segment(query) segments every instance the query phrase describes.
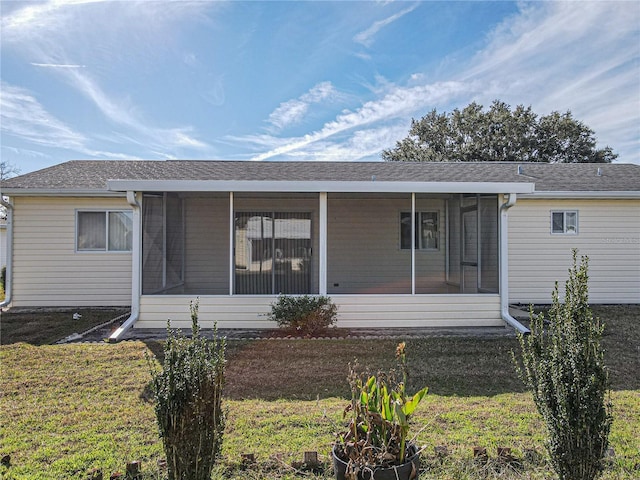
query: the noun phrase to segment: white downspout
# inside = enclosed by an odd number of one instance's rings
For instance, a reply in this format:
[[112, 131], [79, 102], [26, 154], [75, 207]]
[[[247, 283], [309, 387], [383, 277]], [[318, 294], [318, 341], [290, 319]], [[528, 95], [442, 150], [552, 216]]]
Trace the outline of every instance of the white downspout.
[[133, 233], [132, 256], [132, 284], [131, 313], [129, 317], [107, 340], [110, 343], [119, 341], [122, 335], [132, 327], [139, 318], [141, 287], [141, 207], [136, 197], [136, 193], [132, 191], [127, 191], [127, 200], [133, 210]]
[[522, 334], [527, 334], [531, 332], [528, 329], [514, 318], [509, 311], [508, 266], [508, 219], [507, 210], [516, 204], [516, 193], [511, 193], [507, 195], [507, 200], [500, 207], [500, 253], [499, 257], [500, 263], [500, 292], [501, 316], [504, 321]]
[[7, 201], [3, 200], [0, 194], [0, 204], [6, 208], [7, 212], [7, 238], [6, 257], [7, 261], [6, 270], [5, 283], [4, 287], [5, 293], [5, 299], [0, 304], [0, 308], [7, 306], [11, 303], [12, 291], [12, 275], [13, 253], [13, 204]]

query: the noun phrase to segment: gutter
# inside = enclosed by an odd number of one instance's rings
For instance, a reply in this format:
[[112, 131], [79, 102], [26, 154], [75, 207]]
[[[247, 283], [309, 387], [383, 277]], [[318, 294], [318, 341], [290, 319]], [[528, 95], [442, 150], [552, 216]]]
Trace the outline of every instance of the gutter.
[[133, 210], [133, 237], [132, 266], [132, 286], [131, 309], [131, 314], [119, 328], [114, 331], [106, 341], [110, 343], [118, 342], [121, 338], [138, 320], [140, 308], [141, 264], [141, 206], [137, 199], [135, 191], [127, 191], [126, 197]]
[[525, 335], [529, 334], [530, 330], [523, 325], [512, 316], [509, 311], [508, 274], [508, 219], [507, 210], [516, 204], [516, 193], [511, 193], [507, 195], [507, 199], [500, 207], [500, 296], [501, 316], [502, 320], [512, 327], [518, 332]]
[[12, 297], [12, 281], [13, 247], [13, 205], [9, 201], [5, 201], [0, 194], [0, 204], [7, 209], [7, 252], [6, 250], [7, 260], [5, 282], [4, 288], [5, 292], [5, 300], [0, 303], [0, 308], [7, 306], [11, 303]]
[[122, 192], [116, 192], [108, 190], [98, 189], [45, 189], [35, 188], [31, 189], [27, 188], [3, 188], [3, 194], [13, 197], [24, 196], [37, 196], [76, 197], [121, 197], [123, 196]]
[[640, 190], [618, 191], [612, 191], [608, 190], [606, 191], [536, 191], [532, 193], [521, 194], [519, 197], [529, 199], [636, 199], [640, 198]]

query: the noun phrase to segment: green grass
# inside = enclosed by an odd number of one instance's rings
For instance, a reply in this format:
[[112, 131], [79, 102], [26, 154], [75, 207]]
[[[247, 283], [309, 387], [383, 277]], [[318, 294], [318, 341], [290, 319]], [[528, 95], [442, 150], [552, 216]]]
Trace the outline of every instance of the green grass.
[[[0, 454], [11, 455], [11, 468], [0, 467], [3, 479], [85, 479], [89, 470], [100, 467], [107, 479], [112, 472], [124, 470], [126, 461], [141, 460], [146, 479], [163, 479], [156, 462], [163, 454], [156, 427], [148, 385], [150, 377], [146, 356], [162, 352], [159, 343], [125, 342], [116, 345], [102, 344], [35, 345], [18, 342], [0, 347]], [[376, 370], [393, 366], [395, 340], [263, 340], [259, 341], [233, 341], [229, 343], [225, 395], [228, 418], [221, 461], [215, 476], [228, 479], [331, 479], [330, 450], [335, 433], [341, 429], [341, 416], [348, 396], [347, 363], [357, 357], [363, 366]], [[431, 391], [418, 409], [413, 429], [420, 444], [425, 446], [422, 479], [543, 479], [554, 478], [543, 454], [544, 429], [528, 393], [523, 390], [511, 364], [511, 350], [517, 348], [516, 338], [429, 338], [408, 341], [411, 390], [426, 383]], [[616, 454], [603, 479], [634, 479], [640, 477], [640, 380], [637, 373], [640, 369], [640, 307], [595, 307], [596, 313], [608, 322], [604, 342], [611, 371], [615, 420], [610, 438]], [[320, 470], [299, 475], [290, 464], [301, 459], [304, 451], [318, 450], [322, 463]], [[511, 447], [523, 463], [517, 470], [495, 460], [497, 446]], [[491, 459], [487, 465], [476, 465], [472, 458], [472, 446], [487, 446]], [[254, 453], [258, 464], [243, 468], [240, 457], [242, 453]], [[446, 445], [451, 453], [442, 460], [433, 454], [435, 445]], [[525, 458], [525, 451], [533, 448], [542, 458]]]

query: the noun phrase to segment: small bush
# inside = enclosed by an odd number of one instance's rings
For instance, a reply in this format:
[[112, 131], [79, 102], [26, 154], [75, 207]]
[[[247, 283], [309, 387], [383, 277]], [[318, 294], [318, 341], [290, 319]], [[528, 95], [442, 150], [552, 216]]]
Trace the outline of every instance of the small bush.
[[297, 333], [310, 334], [318, 333], [324, 331], [335, 324], [337, 320], [337, 307], [328, 296], [312, 296], [308, 295], [300, 296], [289, 296], [280, 294], [276, 303], [271, 304], [271, 311], [268, 316], [270, 320], [275, 321], [280, 328], [295, 330]]
[[4, 291], [6, 279], [6, 267], [2, 267], [0, 274], [0, 289], [1, 287]]
[[164, 349], [164, 359], [162, 371], [157, 372], [152, 368], [152, 385], [155, 401], [155, 412], [166, 457], [169, 480], [210, 480], [213, 467], [221, 448], [225, 423], [225, 419], [221, 404], [224, 379], [225, 349], [225, 339], [218, 339], [216, 330], [211, 341], [200, 336], [198, 324], [198, 301], [190, 305], [192, 324], [192, 338], [187, 338], [168, 328], [168, 336]]
[[608, 446], [608, 438], [612, 422], [611, 405], [607, 398], [609, 390], [608, 372], [603, 362], [604, 353], [600, 343], [604, 327], [598, 318], [594, 318], [588, 303], [588, 258], [583, 256], [580, 266], [577, 265], [577, 251], [573, 250], [573, 265], [566, 283], [565, 302], [560, 304], [557, 282], [553, 295], [553, 303], [549, 313], [549, 326], [546, 332], [544, 316], [531, 314], [531, 335], [519, 337], [522, 353], [522, 360], [518, 370], [525, 384], [532, 390], [534, 402], [546, 425], [547, 431], [547, 447], [553, 467], [561, 480], [593, 480], [603, 471], [603, 458]]

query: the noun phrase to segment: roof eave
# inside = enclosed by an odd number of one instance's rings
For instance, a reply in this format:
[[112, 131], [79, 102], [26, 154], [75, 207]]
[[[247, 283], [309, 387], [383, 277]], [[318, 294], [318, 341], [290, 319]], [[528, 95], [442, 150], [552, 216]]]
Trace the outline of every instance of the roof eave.
[[172, 180], [111, 180], [107, 182], [110, 190], [123, 192], [128, 191], [151, 192], [163, 191], [182, 192], [283, 192], [316, 193], [320, 192], [349, 193], [512, 193], [525, 194], [534, 192], [534, 184], [522, 182], [427, 182], [374, 181], [260, 181]]

